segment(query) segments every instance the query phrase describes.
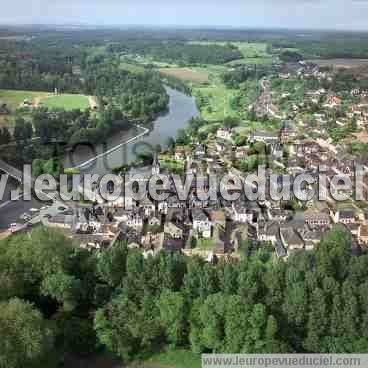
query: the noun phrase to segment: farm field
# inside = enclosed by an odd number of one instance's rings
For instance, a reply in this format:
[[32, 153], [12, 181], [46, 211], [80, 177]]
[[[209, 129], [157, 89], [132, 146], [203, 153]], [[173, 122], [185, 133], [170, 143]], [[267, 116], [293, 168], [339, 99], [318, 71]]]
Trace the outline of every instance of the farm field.
[[50, 108], [62, 108], [66, 110], [71, 110], [76, 109], [85, 110], [90, 107], [89, 97], [88, 96], [73, 94], [63, 94], [55, 96], [51, 96], [41, 101], [41, 105]]
[[204, 84], [209, 82], [209, 75], [207, 71], [205, 70], [198, 71], [190, 68], [178, 68], [172, 67], [174, 68], [160, 68], [159, 70], [162, 74], [175, 77], [184, 81], [199, 84]]
[[121, 69], [125, 70], [134, 74], [138, 74], [143, 73], [145, 72], [145, 68], [143, 66], [127, 62], [121, 62], [120, 67]]
[[368, 66], [368, 59], [312, 59], [306, 61], [314, 63], [321, 67], [324, 67], [331, 66], [335, 68], [356, 68], [364, 66]]
[[230, 66], [247, 65], [256, 65], [254, 64], [261, 65], [268, 65], [272, 64], [273, 60], [273, 58], [269, 57], [252, 57], [248, 58], [245, 58], [231, 61], [226, 65]]

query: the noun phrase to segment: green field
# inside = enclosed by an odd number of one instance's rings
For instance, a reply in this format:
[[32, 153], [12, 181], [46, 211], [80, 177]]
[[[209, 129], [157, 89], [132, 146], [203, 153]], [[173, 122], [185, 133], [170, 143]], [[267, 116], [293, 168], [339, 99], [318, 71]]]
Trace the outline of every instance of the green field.
[[238, 117], [238, 111], [234, 110], [231, 105], [231, 100], [238, 92], [234, 90], [227, 90], [224, 86], [220, 85], [215, 85], [210, 87], [196, 88], [193, 89], [193, 94], [198, 100], [202, 99], [206, 101], [205, 104], [200, 106], [201, 114], [203, 118], [209, 121], [217, 121], [222, 120], [226, 117]]
[[3, 103], [7, 104], [10, 109], [13, 110], [17, 109], [22, 104], [24, 100], [27, 100], [32, 103], [33, 102], [38, 98], [42, 99], [51, 94], [47, 92], [26, 91], [4, 90], [0, 90], [0, 102]]
[[56, 96], [52, 96], [42, 100], [42, 106], [49, 108], [58, 108], [68, 110], [72, 110], [77, 109], [84, 110], [88, 109], [90, 105], [88, 97], [83, 95], [71, 94], [63, 94]]

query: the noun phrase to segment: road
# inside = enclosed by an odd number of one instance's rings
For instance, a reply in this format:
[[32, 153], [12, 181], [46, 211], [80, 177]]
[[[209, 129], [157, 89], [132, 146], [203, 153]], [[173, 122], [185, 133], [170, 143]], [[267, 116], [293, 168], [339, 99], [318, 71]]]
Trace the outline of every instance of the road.
[[[47, 202], [39, 200], [33, 195], [31, 200], [26, 200], [20, 195], [17, 200], [11, 201], [10, 198], [10, 194], [11, 190], [15, 190], [18, 186], [17, 182], [22, 183], [24, 180], [30, 182], [33, 187], [35, 180], [31, 177], [23, 177], [23, 173], [16, 168], [8, 164], [2, 160], [0, 160], [0, 172], [10, 175], [11, 179], [9, 177], [6, 187], [4, 197], [0, 203], [0, 230], [8, 229], [11, 223], [19, 223], [21, 216], [26, 213], [29, 214], [31, 209], [39, 209], [44, 206]], [[43, 193], [46, 198], [49, 197], [50, 201], [54, 203], [54, 207], [57, 208], [62, 206], [69, 207], [73, 204], [66, 204], [58, 197], [54, 200], [47, 194]], [[31, 221], [35, 223], [41, 220], [37, 217]]]
[[111, 153], [121, 148], [122, 146], [127, 145], [137, 140], [150, 132], [150, 130], [137, 124], [136, 126], [141, 129], [143, 130], [143, 132], [132, 138], [115, 146], [107, 151], [100, 154], [82, 163], [75, 167], [73, 168], [76, 169], [81, 169], [93, 163], [99, 159], [110, 154]]

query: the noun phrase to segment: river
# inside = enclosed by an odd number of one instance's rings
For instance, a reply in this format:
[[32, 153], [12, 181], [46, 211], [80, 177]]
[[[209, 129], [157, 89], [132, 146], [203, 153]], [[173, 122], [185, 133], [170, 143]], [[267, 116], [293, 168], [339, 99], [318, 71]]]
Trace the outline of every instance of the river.
[[[109, 151], [115, 147], [120, 146], [119, 148], [102, 157], [99, 158], [91, 164], [83, 168], [82, 174], [93, 174], [104, 175], [111, 172], [112, 168], [119, 167], [134, 160], [134, 150], [138, 143], [140, 144], [145, 143], [153, 146], [159, 144], [164, 148], [168, 137], [175, 137], [179, 129], [185, 128], [186, 124], [191, 118], [199, 115], [194, 98], [187, 96], [182, 93], [167, 87], [167, 92], [170, 97], [169, 108], [166, 114], [157, 118], [153, 124], [153, 129], [146, 135], [131, 143], [121, 146], [121, 143], [125, 142], [142, 132], [142, 128], [134, 128], [114, 134], [104, 145], [97, 145], [94, 150], [84, 147], [80, 147], [72, 154], [68, 154], [65, 160], [65, 167], [75, 167], [99, 154]], [[16, 201], [5, 207], [0, 209], [0, 230], [8, 228], [9, 224], [19, 220], [19, 216], [33, 208], [40, 208], [43, 204], [35, 200], [29, 201]], [[8, 186], [8, 190], [12, 189], [16, 186], [12, 181]]]

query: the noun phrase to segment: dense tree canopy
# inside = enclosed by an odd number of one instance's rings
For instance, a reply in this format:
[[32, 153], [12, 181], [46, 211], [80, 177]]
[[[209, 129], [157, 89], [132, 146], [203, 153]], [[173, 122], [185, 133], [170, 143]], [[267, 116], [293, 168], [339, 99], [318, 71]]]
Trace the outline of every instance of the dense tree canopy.
[[5, 302], [0, 302], [0, 338], [1, 342], [0, 349], [0, 368], [8, 368], [39, 367], [41, 363], [45, 361], [49, 352], [51, 351], [53, 344], [53, 338], [52, 333], [41, 313], [30, 304], [19, 299], [11, 299]]
[[[166, 346], [190, 349], [194, 352], [264, 353], [287, 352], [365, 352], [368, 347], [367, 325], [368, 321], [367, 298], [368, 256], [352, 257], [351, 252], [351, 239], [344, 227], [338, 226], [326, 234], [315, 252], [300, 251], [291, 256], [287, 262], [276, 260], [268, 247], [263, 247], [238, 261], [209, 264], [198, 258], [187, 258], [179, 254], [160, 253], [154, 257], [145, 258], [138, 250], [128, 250], [124, 244], [96, 253], [77, 249], [61, 233], [41, 229], [0, 242], [0, 334], [3, 341], [16, 341], [18, 334], [32, 340], [32, 344], [1, 346], [0, 361], [13, 362], [6, 367], [19, 367], [19, 355], [31, 363], [39, 361], [50, 347], [51, 335], [55, 336], [54, 347], [60, 351], [87, 354], [95, 351], [101, 345], [125, 361], [146, 356]], [[13, 314], [20, 327], [13, 323], [10, 331], [8, 322]], [[52, 328], [48, 326], [48, 320], [53, 320]]]
[[242, 58], [242, 55], [238, 49], [238, 48], [230, 44], [226, 45], [212, 44], [198, 44], [176, 41], [169, 41], [135, 40], [133, 41], [129, 41], [119, 44], [114, 43], [109, 48], [110, 51], [115, 52], [119, 52], [127, 54], [137, 54], [152, 57], [154, 60], [181, 64], [185, 65], [192, 64], [223, 64], [230, 61]]

